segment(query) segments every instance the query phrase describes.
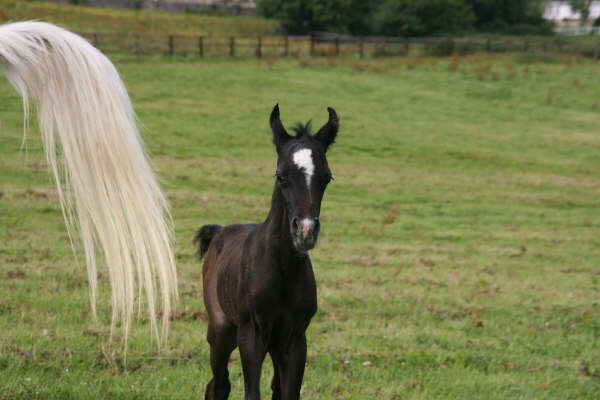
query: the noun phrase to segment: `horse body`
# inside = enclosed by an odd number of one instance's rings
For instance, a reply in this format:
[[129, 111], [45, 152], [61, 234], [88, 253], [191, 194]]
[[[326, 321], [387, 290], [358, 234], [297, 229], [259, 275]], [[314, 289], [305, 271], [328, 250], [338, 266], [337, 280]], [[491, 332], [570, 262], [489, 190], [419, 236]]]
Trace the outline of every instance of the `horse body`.
[[[315, 245], [319, 227], [318, 218], [321, 200], [330, 175], [324, 155], [326, 149], [333, 139], [325, 145], [307, 133], [299, 133], [293, 141], [282, 128], [276, 107], [270, 121], [274, 129], [274, 141], [278, 149], [278, 179], [274, 187], [270, 212], [264, 223], [251, 225], [232, 225], [222, 228], [213, 224], [202, 227], [196, 237], [201, 253], [205, 258], [203, 268], [204, 301], [209, 315], [208, 340], [211, 346], [211, 363], [213, 378], [206, 388], [206, 399], [227, 399], [230, 389], [226, 364], [234, 348], [239, 346], [244, 376], [246, 399], [260, 399], [259, 387], [262, 364], [267, 352], [271, 356], [274, 366], [274, 375], [272, 383], [273, 399], [299, 399], [306, 359], [306, 341], [305, 332], [317, 308], [316, 284], [311, 262], [307, 252]], [[337, 115], [331, 109], [330, 120], [323, 129], [335, 137], [338, 127]], [[312, 158], [299, 161], [293, 155], [309, 150]], [[307, 171], [311, 172], [309, 181]]]
[[[292, 253], [293, 249], [282, 247], [280, 238], [289, 230], [282, 231], [269, 218], [265, 223], [256, 225], [233, 225], [221, 228], [212, 239], [205, 257], [203, 273], [204, 299], [209, 316], [208, 340], [215, 355], [210, 358], [215, 377], [213, 386], [218, 384], [227, 389], [222, 391], [222, 396], [210, 397], [207, 392], [207, 398], [225, 398], [229, 385], [227, 381], [226, 364], [233, 349], [239, 344], [243, 360], [246, 365], [260, 365], [266, 353], [270, 353], [276, 369], [281, 377], [274, 378], [273, 387], [276, 392], [283, 393], [283, 386], [289, 387], [290, 395], [280, 398], [293, 398], [292, 393], [298, 392], [302, 377], [285, 385], [281, 381], [285, 376], [278, 371], [285, 369], [288, 375], [296, 376], [303, 371], [306, 355], [306, 344], [304, 333], [317, 308], [316, 284], [309, 256], [297, 256]], [[259, 389], [260, 370], [247, 368], [244, 372], [247, 392]], [[296, 348], [296, 355], [292, 361], [293, 365], [285, 365], [284, 355], [287, 349]]]

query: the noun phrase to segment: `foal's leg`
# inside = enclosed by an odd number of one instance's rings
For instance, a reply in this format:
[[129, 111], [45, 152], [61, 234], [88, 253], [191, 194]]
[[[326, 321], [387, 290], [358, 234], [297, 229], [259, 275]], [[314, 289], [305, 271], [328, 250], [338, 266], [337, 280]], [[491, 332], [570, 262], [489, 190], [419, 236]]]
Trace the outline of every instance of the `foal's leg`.
[[305, 334], [304, 333], [294, 338], [288, 344], [278, 346], [273, 355], [274, 363], [277, 367], [279, 375], [281, 400], [296, 400], [300, 398], [300, 392], [305, 368], [307, 347]]
[[261, 337], [260, 332], [255, 324], [247, 323], [239, 327], [237, 335], [242, 364], [245, 388], [245, 400], [260, 400], [260, 380], [262, 365], [266, 352], [267, 347], [265, 338]]
[[271, 385], [272, 393], [272, 400], [281, 400], [281, 384], [280, 380], [279, 367], [277, 361], [273, 355], [271, 350], [271, 357], [272, 359], [274, 372], [272, 381]]
[[211, 367], [213, 374], [213, 378], [206, 387], [205, 400], [224, 400], [228, 398], [230, 391], [230, 387], [229, 376], [227, 367], [230, 355], [236, 344], [236, 336], [235, 327], [231, 325], [224, 325], [217, 330], [210, 326], [208, 330], [208, 341], [211, 347], [210, 355]]

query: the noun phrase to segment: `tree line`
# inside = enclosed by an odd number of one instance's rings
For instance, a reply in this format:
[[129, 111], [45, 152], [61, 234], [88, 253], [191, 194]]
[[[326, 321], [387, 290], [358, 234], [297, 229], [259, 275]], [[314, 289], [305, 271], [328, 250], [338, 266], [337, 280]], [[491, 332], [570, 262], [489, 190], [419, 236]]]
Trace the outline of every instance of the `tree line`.
[[279, 20], [285, 33], [294, 34], [304, 34], [314, 31], [321, 31], [357, 35], [414, 36], [431, 36], [452, 35], [478, 32], [510, 34], [548, 34], [552, 32], [552, 24], [543, 19], [545, 1], [541, 0], [257, 0], [257, 10], [260, 15]]

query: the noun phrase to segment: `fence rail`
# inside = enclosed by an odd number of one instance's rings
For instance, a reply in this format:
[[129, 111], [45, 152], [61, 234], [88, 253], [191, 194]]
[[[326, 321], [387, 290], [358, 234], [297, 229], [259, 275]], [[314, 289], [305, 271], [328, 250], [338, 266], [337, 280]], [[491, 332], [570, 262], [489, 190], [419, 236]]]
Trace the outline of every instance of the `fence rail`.
[[597, 59], [600, 55], [600, 40], [575, 41], [560, 37], [520, 37], [504, 38], [500, 37], [444, 38], [359, 37], [336, 35], [287, 36], [227, 37], [205, 36], [81, 32], [79, 33], [102, 51], [109, 53], [127, 53], [139, 56], [152, 55], [210, 57], [222, 56], [231, 57], [260, 57], [343, 56], [373, 56], [417, 54], [418, 55], [439, 55], [466, 54], [476, 52], [542, 52], [577, 53]]

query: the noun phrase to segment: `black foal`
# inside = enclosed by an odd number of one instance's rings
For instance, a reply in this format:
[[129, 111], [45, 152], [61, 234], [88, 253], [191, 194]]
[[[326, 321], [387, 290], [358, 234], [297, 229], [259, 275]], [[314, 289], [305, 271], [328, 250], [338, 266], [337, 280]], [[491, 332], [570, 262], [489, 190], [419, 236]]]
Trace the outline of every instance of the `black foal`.
[[273, 399], [299, 399], [305, 366], [307, 346], [305, 332], [317, 308], [316, 284], [308, 251], [315, 246], [319, 232], [320, 205], [326, 188], [332, 177], [325, 155], [328, 148], [334, 141], [339, 128], [339, 120], [334, 110], [328, 107], [329, 121], [313, 136], [309, 124], [295, 127], [296, 136], [289, 136], [280, 120], [279, 109], [276, 105], [271, 114], [270, 120], [277, 157], [276, 183], [273, 191], [271, 207], [266, 221], [260, 224], [220, 226], [214, 225], [203, 226], [196, 235], [200, 255], [205, 257], [203, 268], [204, 301], [209, 315], [208, 338], [211, 348], [211, 364], [213, 376], [206, 389], [205, 399], [226, 399], [230, 393], [227, 365], [231, 353], [237, 345], [240, 351], [244, 377], [246, 399], [259, 399], [261, 370], [264, 357], [269, 353], [275, 366], [272, 384]]

